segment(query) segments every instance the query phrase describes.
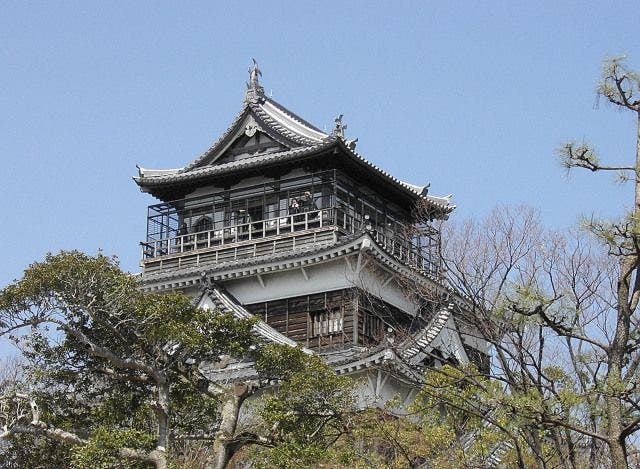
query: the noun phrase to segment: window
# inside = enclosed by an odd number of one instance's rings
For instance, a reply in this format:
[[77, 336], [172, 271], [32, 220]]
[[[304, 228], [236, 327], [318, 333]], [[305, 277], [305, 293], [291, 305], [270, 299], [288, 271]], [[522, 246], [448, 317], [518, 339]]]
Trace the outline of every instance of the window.
[[212, 229], [212, 222], [210, 217], [206, 216], [200, 218], [195, 225], [195, 226], [193, 231], [197, 233], [202, 232], [208, 231]]
[[338, 310], [334, 311], [325, 311], [313, 314], [312, 319], [312, 336], [324, 336], [342, 332], [343, 326], [343, 320], [341, 311]]

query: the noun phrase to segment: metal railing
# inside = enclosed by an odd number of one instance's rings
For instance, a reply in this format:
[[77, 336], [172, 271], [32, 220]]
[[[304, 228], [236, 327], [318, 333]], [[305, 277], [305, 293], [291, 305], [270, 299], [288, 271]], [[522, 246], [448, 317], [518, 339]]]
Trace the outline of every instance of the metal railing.
[[420, 237], [415, 235], [415, 231], [404, 225], [398, 224], [392, 228], [373, 224], [365, 217], [351, 215], [342, 207], [331, 207], [324, 209], [238, 224], [231, 226], [180, 235], [141, 243], [143, 261], [156, 259], [171, 255], [178, 255], [211, 248], [222, 248], [228, 245], [246, 244], [267, 238], [287, 237], [291, 234], [320, 228], [333, 227], [346, 235], [353, 234], [366, 230], [370, 232], [377, 243], [383, 247], [389, 254], [405, 264], [436, 276], [439, 270], [438, 246], [420, 244]]
[[162, 239], [141, 242], [143, 260], [174, 254], [178, 254], [196, 250], [218, 247], [230, 244], [261, 239], [273, 236], [278, 236], [314, 228], [320, 228], [333, 224], [333, 209], [311, 211], [274, 218], [238, 224], [231, 226], [180, 235]]

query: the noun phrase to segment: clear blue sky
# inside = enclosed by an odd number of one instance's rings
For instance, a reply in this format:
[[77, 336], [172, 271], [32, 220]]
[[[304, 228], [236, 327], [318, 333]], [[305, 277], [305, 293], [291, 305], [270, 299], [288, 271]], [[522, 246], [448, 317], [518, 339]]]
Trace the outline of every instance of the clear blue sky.
[[432, 194], [452, 194], [459, 208], [453, 218], [481, 216], [499, 203], [526, 204], [539, 207], [548, 226], [566, 227], [575, 224], [580, 214], [616, 215], [630, 204], [630, 188], [614, 184], [612, 177], [575, 173], [568, 177], [554, 157], [554, 149], [569, 137], [593, 142], [606, 160], [630, 163], [635, 148], [633, 116], [602, 106], [596, 111], [594, 88], [603, 56], [628, 53], [631, 65], [640, 70], [640, 9], [637, 2], [471, 2], [343, 2], [41, 2], [3, 1], [0, 17], [0, 184], [3, 220], [0, 236], [0, 287], [20, 275], [25, 266], [49, 252], [72, 248], [118, 255], [125, 270], [138, 270], [139, 244], [145, 233], [146, 206], [155, 202], [132, 182], [136, 163], [153, 168], [179, 167], [195, 158], [215, 140], [239, 110], [251, 57], [256, 57], [263, 72], [262, 83], [275, 99], [318, 126], [331, 128], [334, 116], [344, 112], [350, 138], [359, 137], [358, 150], [371, 161], [404, 180], [418, 184], [431, 183]]

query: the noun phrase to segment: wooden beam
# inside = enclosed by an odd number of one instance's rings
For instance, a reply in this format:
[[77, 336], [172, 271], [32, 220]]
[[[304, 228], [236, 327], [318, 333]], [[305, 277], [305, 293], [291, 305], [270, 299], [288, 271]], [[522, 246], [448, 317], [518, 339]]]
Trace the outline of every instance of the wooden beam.
[[263, 289], [266, 288], [264, 280], [262, 276], [263, 275], [258, 274], [256, 277], [260, 285]]
[[308, 281], [309, 280], [309, 276], [305, 268], [306, 267], [301, 266], [300, 269], [304, 278]]

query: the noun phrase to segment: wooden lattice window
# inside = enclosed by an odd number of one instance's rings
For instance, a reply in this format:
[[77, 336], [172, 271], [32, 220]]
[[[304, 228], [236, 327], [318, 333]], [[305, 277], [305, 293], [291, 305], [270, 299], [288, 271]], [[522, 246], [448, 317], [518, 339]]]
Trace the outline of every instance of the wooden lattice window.
[[341, 333], [343, 329], [343, 320], [342, 313], [339, 309], [334, 311], [324, 311], [313, 314], [312, 319], [312, 336], [316, 337], [319, 336], [324, 336]]

